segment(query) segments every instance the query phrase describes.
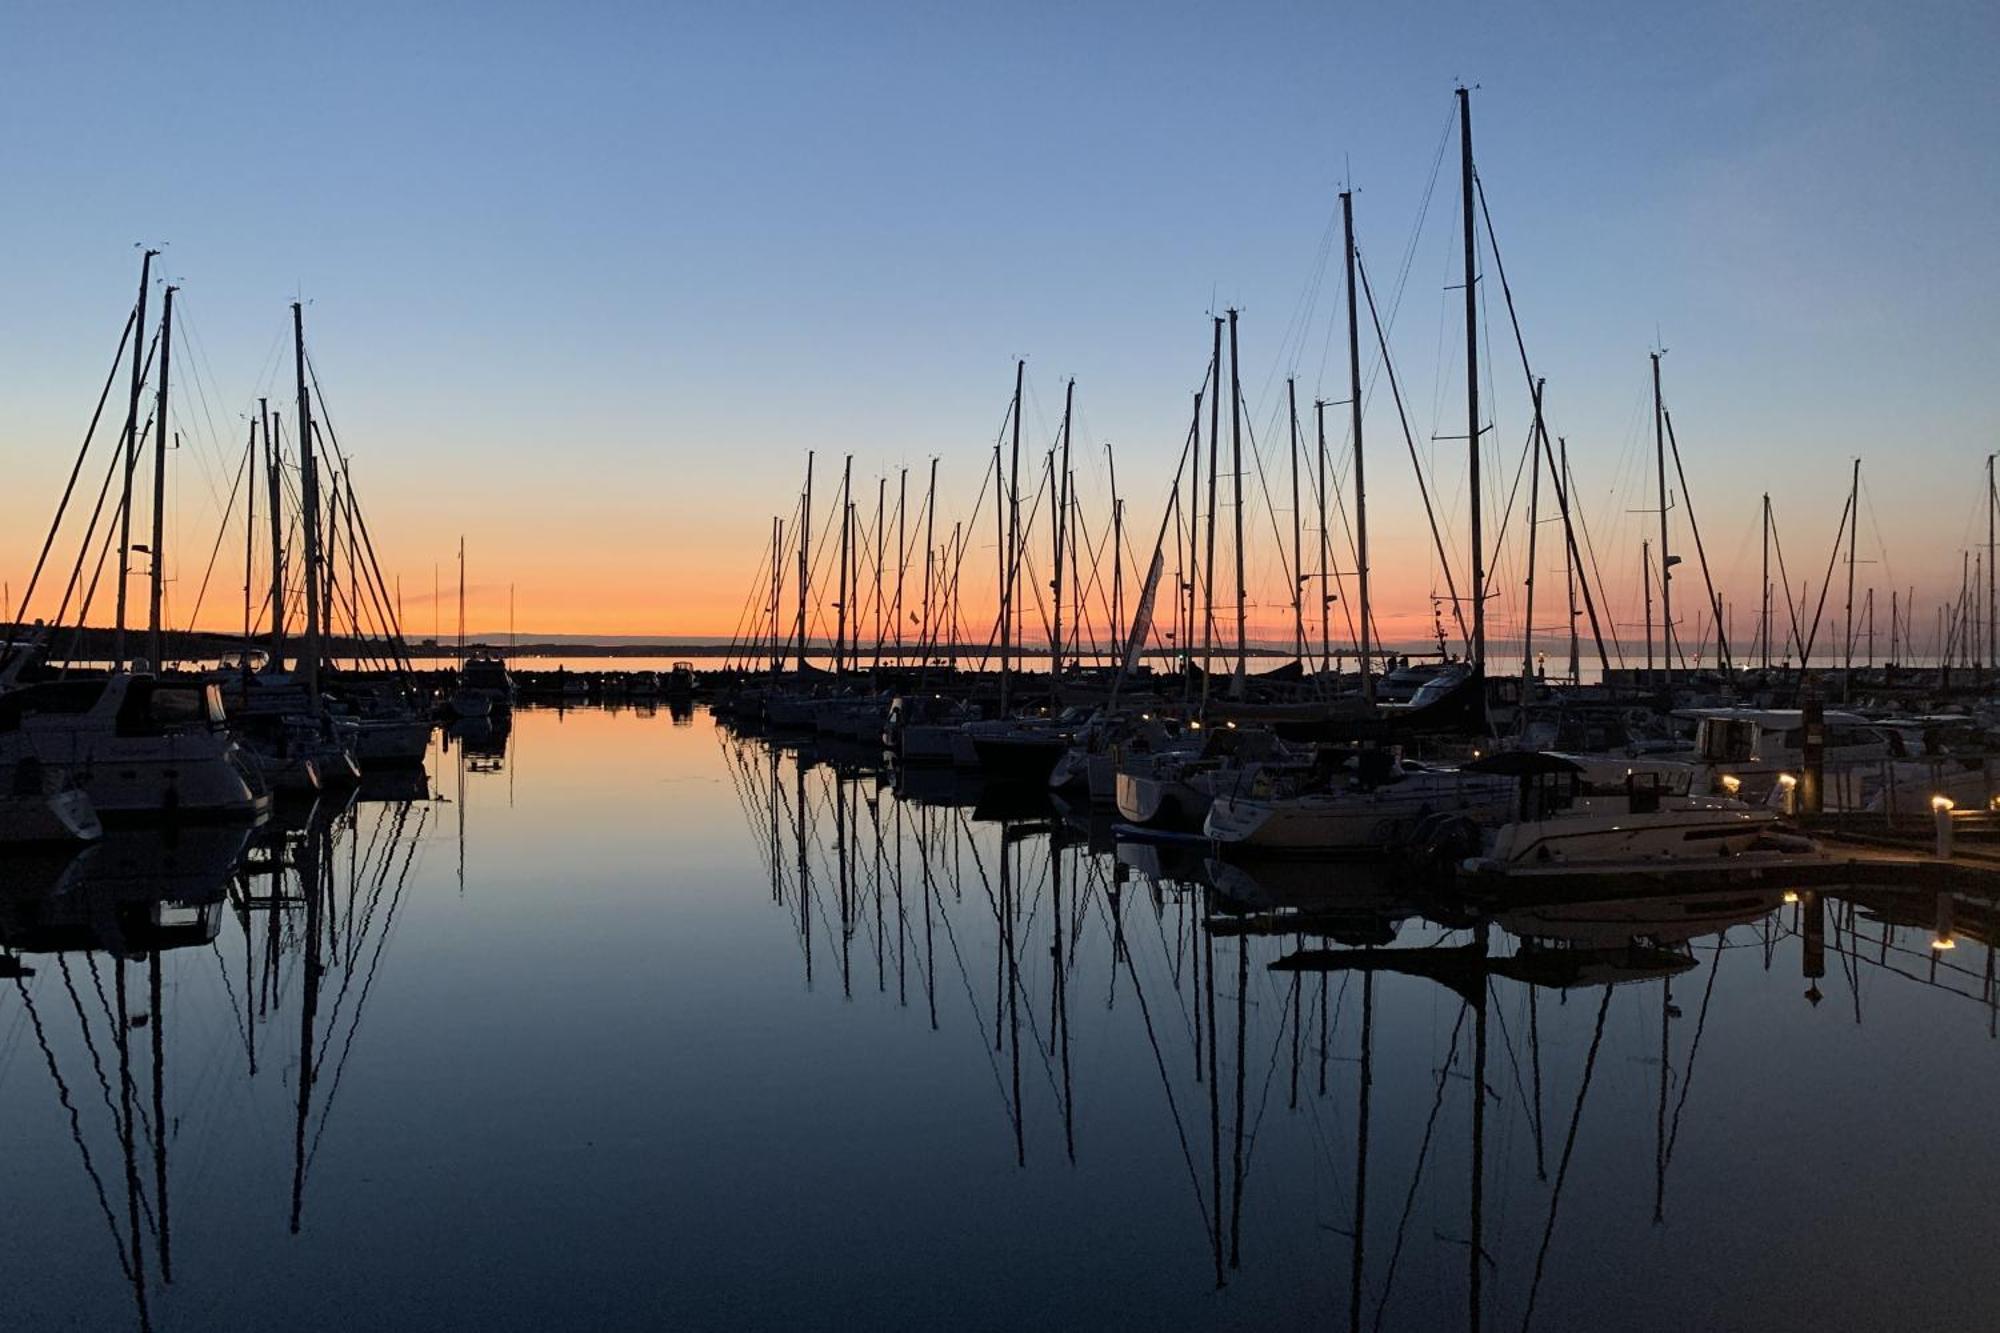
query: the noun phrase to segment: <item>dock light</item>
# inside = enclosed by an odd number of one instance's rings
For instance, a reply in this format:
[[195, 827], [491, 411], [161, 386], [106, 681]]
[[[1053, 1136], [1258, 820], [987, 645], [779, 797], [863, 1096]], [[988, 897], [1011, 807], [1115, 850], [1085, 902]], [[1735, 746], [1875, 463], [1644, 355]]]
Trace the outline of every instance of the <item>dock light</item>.
[[1781, 809], [1783, 814], [1789, 817], [1797, 815], [1797, 790], [1798, 780], [1796, 776], [1788, 773], [1780, 773], [1777, 779], [1781, 794]]
[[1719, 777], [1719, 785], [1725, 794], [1732, 797], [1738, 794], [1742, 785], [1740, 778], [1732, 774], [1724, 774]]
[[1936, 846], [1934, 855], [1941, 860], [1951, 859], [1953, 852], [1952, 813], [1956, 804], [1951, 798], [1942, 794], [1936, 794], [1931, 799], [1931, 806], [1934, 812]]
[[1931, 797], [1931, 806], [1934, 811], [1942, 813], [1948, 813], [1956, 807], [1953, 799], [1941, 794]]
[[1798, 892], [1794, 890], [1786, 890], [1782, 895], [1782, 902], [1787, 905], [1796, 905], [1800, 900], [1800, 896]]

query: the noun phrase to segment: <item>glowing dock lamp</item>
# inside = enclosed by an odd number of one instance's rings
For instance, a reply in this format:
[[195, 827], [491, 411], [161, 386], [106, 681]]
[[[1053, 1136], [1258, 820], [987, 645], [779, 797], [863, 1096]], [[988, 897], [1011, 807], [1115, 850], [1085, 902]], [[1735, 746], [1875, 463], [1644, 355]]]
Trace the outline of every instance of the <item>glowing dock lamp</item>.
[[1782, 773], [1778, 775], [1777, 781], [1780, 792], [1781, 812], [1788, 817], [1797, 815], [1797, 791], [1798, 779], [1794, 774]]
[[1941, 794], [1931, 797], [1931, 806], [1934, 813], [1936, 836], [1936, 858], [1943, 860], [1949, 860], [1953, 854], [1952, 823], [1952, 813], [1956, 805], [1950, 797]]
[[1800, 894], [1795, 890], [1786, 890], [1782, 895], [1782, 902], [1786, 905], [1796, 905], [1800, 900]]
[[1956, 947], [1953, 919], [1953, 899], [1950, 893], [1938, 893], [1936, 901], [1936, 915], [1934, 936], [1930, 947], [1935, 951], [1947, 951]]
[[1732, 774], [1724, 774], [1719, 777], [1719, 785], [1723, 794], [1728, 797], [1735, 797], [1739, 794], [1742, 784], [1740, 778]]

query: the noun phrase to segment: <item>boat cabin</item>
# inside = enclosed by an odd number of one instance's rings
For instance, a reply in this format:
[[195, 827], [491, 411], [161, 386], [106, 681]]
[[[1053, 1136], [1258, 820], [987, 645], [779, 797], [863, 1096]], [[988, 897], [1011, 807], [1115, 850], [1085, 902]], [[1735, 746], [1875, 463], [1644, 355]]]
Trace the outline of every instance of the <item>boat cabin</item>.
[[[1797, 768], [1804, 760], [1804, 712], [1794, 709], [1706, 708], [1677, 711], [1677, 718], [1693, 720], [1697, 724], [1692, 757], [1723, 775], [1732, 776], [1762, 788], [1774, 780], [1779, 772]], [[1857, 714], [1828, 709], [1823, 716], [1825, 730], [1824, 759], [1829, 768], [1892, 757], [1897, 747], [1887, 730]]]
[[107, 679], [37, 683], [0, 694], [0, 732], [20, 730], [27, 726], [60, 730], [100, 730], [108, 719], [112, 733], [122, 737], [149, 737], [197, 728], [220, 731], [225, 725], [226, 716], [220, 689], [213, 683], [197, 681], [162, 681], [152, 676], [119, 674]]
[[1658, 813], [1670, 800], [1694, 796], [1701, 770], [1698, 765], [1648, 756], [1634, 757], [1571, 754], [1548, 752], [1506, 752], [1467, 764], [1464, 770], [1517, 776], [1521, 783], [1518, 819], [1541, 820], [1572, 810], [1639, 815]]

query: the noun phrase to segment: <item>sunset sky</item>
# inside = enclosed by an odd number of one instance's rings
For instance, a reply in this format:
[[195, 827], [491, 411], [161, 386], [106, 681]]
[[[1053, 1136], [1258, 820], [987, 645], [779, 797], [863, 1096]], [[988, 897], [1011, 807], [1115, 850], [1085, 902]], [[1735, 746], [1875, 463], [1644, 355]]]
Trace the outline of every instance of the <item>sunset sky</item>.
[[[1754, 633], [1760, 493], [1772, 492], [1793, 583], [1822, 580], [1854, 457], [1863, 459], [1859, 583], [1877, 587], [1883, 639], [1889, 589], [1916, 587], [1922, 640], [1985, 530], [1984, 457], [2000, 443], [2000, 267], [1995, 261], [1998, 10], [1989, 5], [1714, 4], [1710, 5], [587, 5], [263, 6], [11, 6], [0, 20], [0, 179], [0, 575], [19, 597], [134, 297], [140, 242], [164, 246], [159, 274], [180, 284], [169, 600], [186, 619], [257, 395], [289, 399], [289, 301], [305, 299], [308, 337], [388, 575], [401, 580], [412, 633], [430, 633], [433, 566], [451, 603], [457, 538], [467, 540], [471, 629], [504, 632], [511, 584], [524, 634], [729, 636], [768, 544], [772, 515], [792, 512], [808, 448], [818, 450], [817, 525], [847, 453], [870, 521], [877, 477], [909, 467], [913, 514], [930, 457], [939, 455], [941, 533], [971, 511], [1022, 355], [1029, 360], [1023, 486], [1054, 436], [1066, 378], [1077, 379], [1076, 473], [1090, 528], [1106, 523], [1105, 443], [1113, 445], [1136, 559], [1145, 560], [1208, 354], [1208, 313], [1240, 307], [1246, 420], [1263, 452], [1275, 519], [1252, 477], [1251, 580], [1260, 630], [1289, 634], [1279, 550], [1291, 542], [1283, 380], [1296, 374], [1301, 403], [1347, 396], [1337, 191], [1352, 182], [1363, 256], [1385, 303], [1409, 261], [1391, 340], [1412, 424], [1458, 551], [1465, 547], [1464, 444], [1464, 404], [1453, 87], [1474, 85], [1475, 150], [1528, 345], [1570, 460], [1619, 628], [1639, 637], [1639, 542], [1654, 522], [1648, 356], [1658, 346], [1698, 516], [1742, 645]], [[1386, 381], [1369, 396], [1366, 425], [1378, 617], [1393, 637], [1421, 637], [1440, 581]], [[1483, 282], [1490, 350], [1489, 532], [1505, 509], [1530, 410], [1491, 262]], [[241, 536], [225, 539], [203, 622], [228, 627], [241, 615]], [[1495, 634], [1518, 621], [1523, 495], [1510, 524]], [[967, 611], [991, 605], [991, 509], [967, 553]], [[1538, 626], [1560, 623], [1559, 529], [1545, 529]], [[1691, 610], [1700, 578], [1678, 509], [1676, 596]], [[1346, 475], [1345, 411], [1328, 421]]]

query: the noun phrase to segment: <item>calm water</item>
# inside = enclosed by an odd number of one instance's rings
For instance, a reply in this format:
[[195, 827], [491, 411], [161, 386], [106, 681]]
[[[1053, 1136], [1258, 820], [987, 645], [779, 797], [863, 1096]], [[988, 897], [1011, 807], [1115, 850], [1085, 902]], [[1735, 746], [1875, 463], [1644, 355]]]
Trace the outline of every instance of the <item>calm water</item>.
[[[8, 1328], [703, 1327], [1460, 1327], [1478, 1310], [1491, 1328], [1991, 1328], [1989, 1204], [2000, 1163], [1986, 1119], [2000, 1098], [1987, 908], [1956, 904], [1956, 950], [1933, 951], [1934, 902], [1754, 895], [1507, 913], [1481, 933], [1390, 879], [1354, 871], [1226, 876], [1212, 915], [1201, 864], [1120, 865], [1081, 828], [932, 790], [903, 801], [852, 758], [834, 766], [666, 712], [522, 711], [510, 733], [439, 751], [430, 785], [242, 834], [120, 835], [79, 865], [1, 862], [7, 979], [0, 979], [0, 1315]], [[1243, 904], [1311, 909], [1282, 923]]]

